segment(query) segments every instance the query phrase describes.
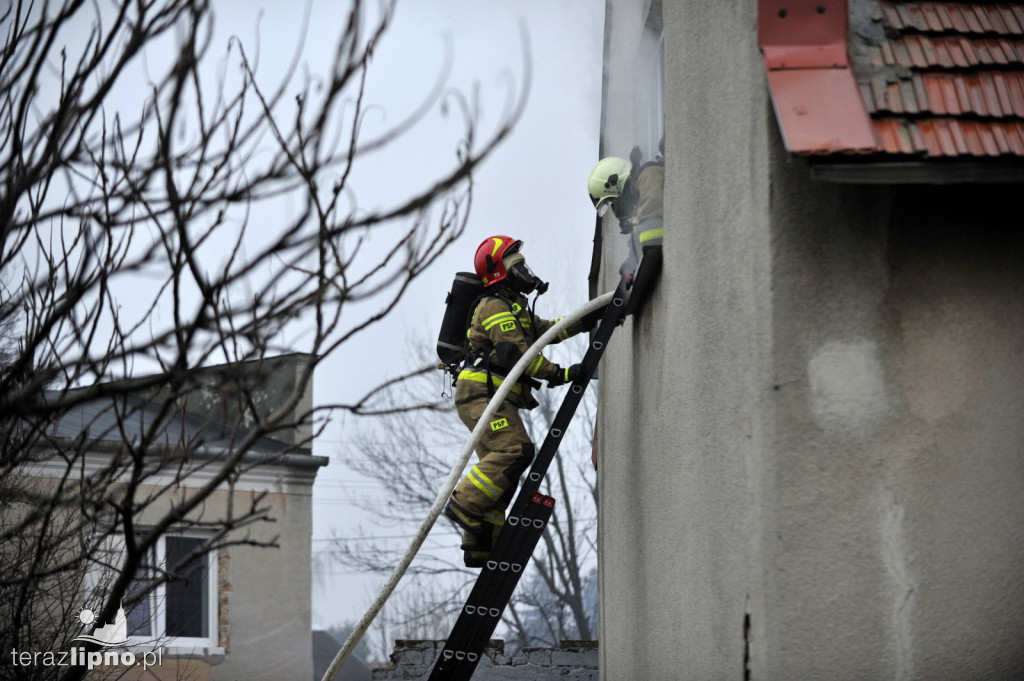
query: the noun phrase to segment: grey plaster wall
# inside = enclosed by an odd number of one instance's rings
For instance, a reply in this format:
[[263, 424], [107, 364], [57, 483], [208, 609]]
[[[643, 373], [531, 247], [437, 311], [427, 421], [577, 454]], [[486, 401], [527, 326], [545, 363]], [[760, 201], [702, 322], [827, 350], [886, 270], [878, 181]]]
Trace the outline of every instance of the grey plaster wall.
[[270, 507], [275, 523], [256, 525], [250, 532], [254, 540], [265, 542], [276, 541], [277, 548], [236, 546], [228, 548], [230, 592], [226, 594], [229, 612], [229, 635], [224, 662], [213, 669], [212, 681], [239, 679], [274, 681], [307, 681], [312, 678], [312, 579], [310, 563], [312, 548], [311, 494], [268, 494], [261, 504]]
[[[742, 678], [747, 648], [744, 637], [746, 614], [756, 607], [763, 591], [752, 587], [760, 578], [761, 487], [766, 476], [762, 445], [770, 435], [770, 245], [768, 225], [767, 114], [755, 42], [753, 3], [664, 3], [665, 45], [666, 231], [662, 279], [640, 314], [617, 333], [603, 362], [600, 386], [600, 541], [602, 674], [609, 679]], [[620, 124], [605, 141], [605, 153], [627, 153], [631, 142]], [[610, 60], [609, 88], [628, 88], [629, 70], [614, 72], [614, 64], [629, 63], [625, 56]], [[629, 97], [621, 91], [609, 100], [608, 116], [617, 117], [612, 101]], [[618, 265], [613, 256], [605, 261], [605, 271], [614, 276]], [[611, 34], [610, 50], [630, 48]], [[605, 238], [614, 241], [617, 228], [609, 223]], [[616, 3], [616, 16], [627, 11]], [[752, 619], [755, 634], [762, 623]]]
[[[788, 158], [781, 146], [756, 45], [756, 2], [665, 2], [666, 231], [662, 279], [641, 313], [617, 332], [601, 365], [599, 430], [600, 456], [601, 661], [603, 678], [687, 679], [1006, 679], [1024, 677], [1024, 398], [1024, 243], [1021, 238], [1020, 186], [885, 187], [823, 184], [810, 179], [806, 161]], [[605, 155], [629, 150], [629, 57], [646, 3], [615, 3], [608, 37]], [[611, 287], [620, 254], [607, 249], [604, 290]], [[607, 224], [606, 241], [618, 239], [616, 226]]]
[[[787, 162], [778, 143], [774, 147], [773, 238], [774, 242], [773, 331], [777, 436], [769, 450], [776, 468], [772, 501], [776, 521], [766, 595], [765, 667], [788, 676], [835, 674], [835, 660], [845, 660], [842, 678], [1022, 678], [1024, 669], [1024, 504], [1024, 313], [1024, 246], [1015, 209], [1021, 187], [990, 185], [885, 188], [818, 185], [803, 181], [801, 165]], [[797, 643], [800, 654], [785, 653]]]
[[281, 421], [290, 426], [274, 432], [273, 437], [289, 444], [310, 448], [312, 435], [312, 403], [313, 383], [309, 366], [313, 358], [305, 353], [291, 353], [261, 359], [207, 367], [193, 372], [193, 378], [202, 389], [188, 395], [187, 409], [210, 419], [211, 423], [220, 423], [231, 428], [255, 428], [253, 408], [265, 419], [294, 402]]

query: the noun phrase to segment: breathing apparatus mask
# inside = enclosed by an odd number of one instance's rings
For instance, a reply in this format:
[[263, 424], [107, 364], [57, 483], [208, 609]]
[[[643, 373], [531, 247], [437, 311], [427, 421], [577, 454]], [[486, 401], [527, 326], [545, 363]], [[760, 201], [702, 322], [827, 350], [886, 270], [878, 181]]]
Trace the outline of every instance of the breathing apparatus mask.
[[511, 287], [518, 292], [527, 295], [536, 290], [539, 296], [548, 290], [548, 283], [543, 281], [532, 272], [525, 262], [525, 258], [520, 252], [507, 256], [505, 264], [508, 275], [507, 280]]

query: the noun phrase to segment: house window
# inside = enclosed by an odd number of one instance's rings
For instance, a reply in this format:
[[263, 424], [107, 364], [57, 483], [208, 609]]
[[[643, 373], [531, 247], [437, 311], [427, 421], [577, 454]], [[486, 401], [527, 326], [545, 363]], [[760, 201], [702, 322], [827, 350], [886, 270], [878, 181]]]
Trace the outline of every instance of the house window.
[[211, 603], [211, 583], [212, 565], [208, 555], [196, 556], [189, 559], [193, 552], [202, 546], [204, 540], [190, 537], [166, 537], [165, 541], [168, 566], [184, 563], [184, 567], [178, 571], [183, 580], [170, 582], [166, 586], [166, 600], [165, 631], [168, 636], [177, 637], [208, 638], [212, 629], [209, 615]]
[[[167, 579], [152, 589], [126, 613], [129, 643], [139, 645], [151, 645], [156, 642], [165, 647], [182, 649], [213, 648], [217, 646], [217, 588], [216, 551], [196, 556], [209, 539], [201, 534], [176, 533], [161, 537], [139, 570], [129, 590], [129, 596], [146, 589], [155, 581], [166, 575]], [[123, 556], [123, 537], [114, 543]]]
[[660, 27], [660, 13], [657, 27], [648, 26], [643, 33], [640, 48], [636, 57], [636, 86], [634, 100], [634, 131], [636, 143], [644, 153], [644, 161], [649, 161], [660, 155], [659, 146], [664, 134], [664, 34]]

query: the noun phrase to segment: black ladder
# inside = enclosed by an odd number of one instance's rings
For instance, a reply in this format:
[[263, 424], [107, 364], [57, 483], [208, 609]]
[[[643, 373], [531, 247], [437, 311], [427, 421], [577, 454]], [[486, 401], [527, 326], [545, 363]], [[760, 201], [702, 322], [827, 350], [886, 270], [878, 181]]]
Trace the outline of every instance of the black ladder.
[[624, 277], [616, 290], [581, 362], [586, 370], [585, 376], [572, 384], [513, 504], [505, 524], [429, 676], [429, 681], [469, 681], [486, 645], [496, 628], [552, 513], [555, 502], [553, 498], [539, 493], [539, 487], [601, 358], [613, 331], [626, 317], [630, 295], [635, 292]]

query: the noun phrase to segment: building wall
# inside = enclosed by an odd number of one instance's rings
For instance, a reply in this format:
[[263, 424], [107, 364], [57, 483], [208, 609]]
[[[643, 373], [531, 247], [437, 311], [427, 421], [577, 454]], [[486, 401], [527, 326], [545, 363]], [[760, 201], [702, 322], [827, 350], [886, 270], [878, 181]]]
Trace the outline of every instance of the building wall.
[[[773, 351], [777, 379], [774, 500], [776, 523], [766, 614], [768, 621], [766, 660], [769, 669], [828, 671], [831, 658], [849, 659], [850, 672], [906, 678], [1019, 678], [1024, 669], [1024, 582], [1019, 577], [1024, 569], [1024, 428], [1019, 417], [1024, 401], [1024, 249], [1013, 207], [1019, 187], [992, 185], [884, 188], [820, 186], [802, 180], [776, 144], [773, 148], [779, 192], [772, 211], [775, 248]], [[780, 653], [786, 642], [816, 642], [821, 654], [795, 658]], [[794, 594], [805, 595], [799, 608], [790, 605]]]
[[[232, 535], [234, 539], [267, 544], [273, 542], [277, 547], [237, 545], [222, 550], [218, 561], [219, 575], [220, 650], [206, 657], [190, 653], [180, 660], [171, 652], [165, 653], [159, 674], [164, 678], [177, 678], [177, 674], [185, 672], [191, 677], [216, 681], [244, 678], [253, 681], [307, 681], [312, 677], [311, 550], [311, 492], [269, 493], [258, 500], [258, 506], [267, 508], [274, 522], [255, 524]], [[231, 493], [217, 490], [204, 504], [201, 514], [205, 521], [225, 517]], [[233, 499], [236, 514], [246, 511], [253, 502], [255, 492], [234, 492]]]
[[[311, 489], [313, 469], [290, 474], [281, 467], [267, 467], [282, 479], [277, 483], [241, 481], [238, 486], [274, 490], [263, 495], [247, 490], [231, 492], [224, 490], [214, 491], [190, 518], [213, 525], [227, 517], [229, 502], [233, 502], [234, 518], [244, 514], [255, 504], [266, 511], [272, 522], [259, 522], [233, 532], [228, 538], [242, 543], [222, 549], [215, 564], [218, 571], [218, 647], [201, 650], [171, 648], [160, 642], [159, 662], [149, 667], [116, 668], [116, 677], [128, 680], [170, 681], [187, 678], [196, 681], [308, 681], [312, 676], [311, 540], [312, 536]], [[64, 577], [45, 583], [47, 592], [55, 601], [39, 600], [39, 614], [32, 613], [26, 619], [41, 627], [54, 627], [62, 637], [68, 622], [82, 609], [81, 581]], [[165, 488], [142, 485], [135, 498], [155, 498], [137, 518], [139, 527], [156, 521], [189, 490], [169, 491]], [[56, 485], [53, 479], [42, 477], [20, 482], [46, 490]], [[18, 508], [4, 519], [12, 524], [18, 517]], [[145, 648], [134, 651], [141, 663]], [[56, 515], [55, 525], [60, 525], [61, 515]]]
[[230, 590], [227, 594], [229, 613], [228, 621], [229, 631], [224, 661], [212, 669], [212, 681], [240, 679], [255, 681], [306, 681], [312, 677], [311, 546], [312, 529], [311, 494], [269, 494], [261, 503], [270, 507], [276, 522], [253, 526], [252, 537], [264, 542], [274, 541], [279, 547], [234, 546], [227, 549]]
[[[756, 2], [664, 3], [666, 190], [664, 271], [644, 310], [617, 332], [602, 363], [600, 389], [601, 666], [604, 679], [1019, 678], [1024, 662], [1024, 503], [1024, 248], [1019, 232], [1019, 186], [892, 187], [824, 184], [810, 180], [806, 161], [789, 159], [781, 146], [756, 45]], [[626, 155], [630, 147], [630, 61], [649, 3], [616, 3], [608, 18], [604, 154]], [[611, 288], [621, 254], [608, 247], [604, 262], [605, 290]], [[609, 221], [606, 243], [622, 238]]]
[[[606, 678], [743, 678], [745, 615], [760, 594], [753, 589], [756, 525], [763, 521], [753, 513], [753, 496], [759, 495], [760, 444], [770, 426], [764, 411], [763, 384], [770, 382], [770, 249], [767, 225], [767, 101], [759, 92], [753, 9], [733, 3], [664, 3], [665, 61], [666, 231], [662, 277], [642, 311], [614, 336], [602, 365], [600, 385], [600, 542], [602, 674]], [[625, 155], [633, 143], [617, 103], [630, 100], [630, 46], [613, 23], [628, 10], [615, 3], [608, 50], [624, 52], [609, 59], [606, 154]], [[604, 261], [608, 288], [619, 264], [614, 253]], [[708, 35], [711, 25], [728, 32], [729, 40]], [[609, 223], [604, 239], [614, 242], [618, 227]], [[700, 113], [714, 109], [714, 119]]]

